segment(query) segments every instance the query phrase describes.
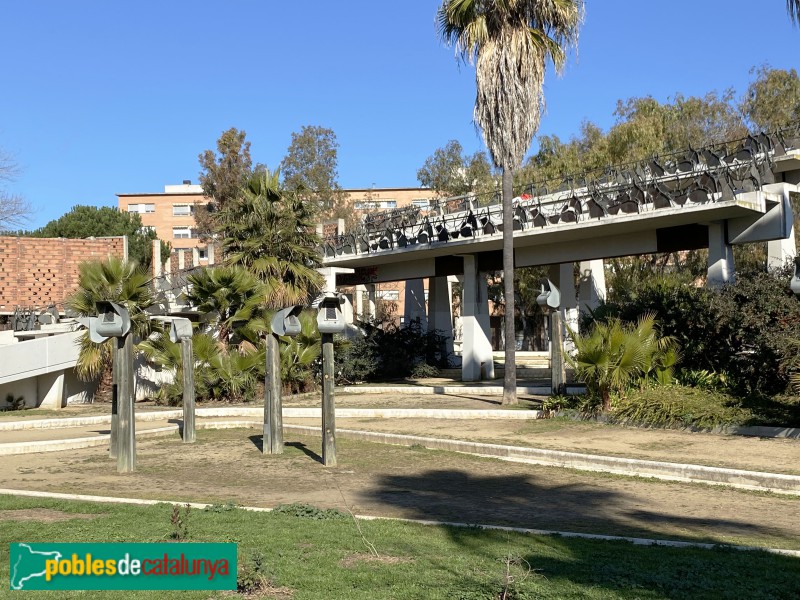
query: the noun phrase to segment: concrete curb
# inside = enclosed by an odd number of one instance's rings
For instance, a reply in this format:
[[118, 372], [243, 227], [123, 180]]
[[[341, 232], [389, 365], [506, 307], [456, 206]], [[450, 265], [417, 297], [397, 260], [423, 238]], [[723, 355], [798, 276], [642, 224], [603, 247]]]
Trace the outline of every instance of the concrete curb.
[[[800, 551], [775, 548], [692, 542], [595, 534], [524, 528], [483, 524], [412, 519], [366, 515], [353, 515], [356, 519], [370, 521], [386, 520], [428, 526], [438, 526], [464, 528], [476, 528], [487, 530], [505, 531], [530, 535], [555, 536], [602, 541], [624, 541], [635, 545], [711, 549], [723, 548], [741, 551], [760, 551], [780, 555], [800, 557]], [[88, 502], [148, 506], [163, 504], [183, 506], [187, 505], [193, 508], [202, 509], [213, 507], [215, 504], [164, 500], [154, 500], [46, 492], [28, 490], [0, 489], [0, 495], [5, 495], [38, 498], [71, 500]], [[238, 506], [239, 509], [251, 512], [272, 512], [273, 508]]]
[[[111, 423], [111, 414], [79, 417], [71, 417], [43, 419], [12, 421], [6, 421], [0, 422], [0, 431], [14, 431], [30, 429], [54, 429], [106, 424]], [[182, 419], [183, 415], [182, 410], [170, 410], [157, 412], [141, 412], [136, 414], [137, 422], [157, 421], [163, 419]]]
[[[518, 420], [537, 419], [542, 417], [542, 410], [523, 410], [441, 409], [354, 408], [336, 408], [336, 418], [420, 418], [443, 419], [513, 419]], [[16, 431], [30, 429], [54, 429], [106, 424], [111, 422], [111, 414], [82, 417], [72, 417], [0, 422], [0, 431]], [[196, 408], [196, 417], [263, 417], [263, 407], [238, 407]], [[142, 422], [183, 418], [182, 409], [152, 412], [140, 412], [136, 414], [136, 422]], [[282, 414], [284, 418], [321, 418], [321, 408], [285, 407]]]
[[[613, 473], [629, 476], [650, 477], [664, 480], [722, 485], [748, 490], [765, 491], [791, 495], [800, 495], [800, 476], [759, 472], [706, 466], [573, 453], [569, 452], [416, 436], [337, 429], [337, 433], [349, 438], [403, 446], [420, 445], [426, 448], [445, 450], [541, 465], [562, 467], [589, 471]], [[320, 434], [320, 428], [295, 425], [284, 425], [285, 428], [309, 434]]]
[[[4, 443], [0, 445], [0, 456], [50, 452], [55, 452], [74, 449], [78, 449], [108, 445], [110, 441], [110, 434], [99, 434], [95, 436], [58, 440], [44, 440], [25, 442]], [[173, 426], [136, 431], [136, 438], [163, 435], [167, 435], [178, 431], [177, 424]]]
[[[789, 495], [800, 495], [800, 476], [685, 464], [584, 454], [551, 450], [417, 436], [344, 429], [337, 429], [337, 434], [347, 438], [385, 444], [406, 446], [419, 445], [429, 449], [436, 449], [526, 463], [632, 476], [656, 478], [662, 480], [719, 485], [754, 491], [766, 491]], [[21, 454], [83, 448], [107, 444], [110, 436], [103, 434], [95, 437], [0, 444], [0, 455]], [[197, 429], [258, 428], [263, 422], [240, 420], [235, 421], [197, 422]], [[178, 430], [178, 423], [173, 426], [137, 431], [137, 436], [168, 435]], [[321, 435], [320, 428], [285, 424], [283, 428], [311, 435]]]
[[[472, 386], [420, 386], [407, 385], [403, 386], [345, 386], [336, 388], [335, 392], [352, 394], [371, 393], [405, 393], [412, 392], [418, 395], [451, 394], [492, 395], [503, 395], [503, 387], [494, 385]], [[551, 396], [551, 387], [539, 385], [535, 386], [517, 386], [517, 394], [544, 396]]]

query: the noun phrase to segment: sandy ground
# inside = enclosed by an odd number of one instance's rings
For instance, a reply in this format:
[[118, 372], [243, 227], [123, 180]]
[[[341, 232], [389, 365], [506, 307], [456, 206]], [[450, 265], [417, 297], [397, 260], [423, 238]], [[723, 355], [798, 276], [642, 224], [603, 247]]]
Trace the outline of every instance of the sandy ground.
[[[137, 439], [137, 472], [121, 476], [104, 446], [82, 450], [0, 457], [0, 487], [182, 501], [215, 502], [271, 507], [281, 503], [301, 502], [323, 507], [348, 508], [359, 514], [508, 525], [553, 530], [760, 545], [800, 550], [800, 498], [742, 491], [703, 485], [674, 483], [574, 471], [467, 456], [454, 453], [382, 445], [339, 438], [337, 446], [338, 468], [324, 468], [320, 463], [320, 438], [286, 431], [286, 453], [267, 457], [260, 452], [260, 430], [256, 429], [200, 430], [197, 444], [183, 445], [177, 433], [161, 438]], [[350, 419], [337, 419], [337, 427], [480, 441], [675, 462], [683, 462], [800, 475], [800, 440], [748, 438], [673, 431], [635, 429], [563, 420], [528, 420]], [[337, 407], [500, 409], [500, 398], [465, 393], [451, 396], [402, 393], [336, 395]], [[56, 437], [78, 437], [108, 432], [107, 425], [61, 430], [0, 433], [3, 442]], [[108, 404], [85, 407], [70, 407], [54, 414], [62, 416], [109, 413]], [[286, 398], [285, 406], [320, 406], [318, 394]], [[54, 412], [28, 411], [2, 414], [2, 419], [52, 417]], [[318, 420], [286, 419], [286, 423], [320, 426]], [[523, 397], [521, 410], [536, 407], [536, 398]], [[167, 420], [141, 424], [139, 429], [166, 426]], [[153, 405], [137, 404], [137, 411], [154, 410]]]
[[750, 492], [703, 485], [675, 483], [589, 473], [499, 461], [445, 452], [381, 445], [343, 439], [337, 441], [338, 467], [326, 468], [319, 463], [320, 439], [286, 431], [286, 452], [278, 456], [262, 455], [258, 430], [238, 429], [221, 431], [200, 430], [197, 444], [184, 445], [176, 434], [167, 438], [140, 439], [137, 443], [137, 472], [120, 476], [105, 448], [2, 457], [0, 464], [0, 487], [114, 496], [223, 503], [231, 501], [246, 505], [271, 507], [281, 503], [303, 502], [322, 507], [348, 508], [358, 514], [510, 525], [543, 529], [658, 538], [685, 539], [800, 549], [800, 498]]
[[[800, 475], [800, 439], [773, 439], [711, 434], [672, 430], [637, 429], [591, 422], [578, 422], [561, 419], [548, 420], [440, 419], [372, 419], [349, 418], [337, 420], [337, 426], [341, 428], [455, 439], [601, 455], [741, 469], [755, 471]], [[320, 425], [318, 419], [285, 419], [285, 423], [312, 426]]]

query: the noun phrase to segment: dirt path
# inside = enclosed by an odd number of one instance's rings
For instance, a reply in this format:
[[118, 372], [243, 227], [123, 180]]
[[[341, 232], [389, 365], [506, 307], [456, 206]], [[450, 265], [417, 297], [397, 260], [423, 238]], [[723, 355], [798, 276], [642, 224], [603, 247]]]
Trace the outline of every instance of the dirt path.
[[[800, 439], [773, 439], [711, 434], [670, 430], [639, 429], [591, 422], [579, 422], [568, 420], [506, 420], [484, 419], [467, 420], [443, 419], [367, 419], [350, 418], [337, 420], [337, 426], [343, 428], [465, 440], [593, 454], [741, 469], [755, 471], [800, 475]], [[285, 419], [285, 423], [318, 426], [320, 421], [312, 419]]]
[[281, 503], [302, 502], [324, 507], [351, 508], [355, 513], [412, 518], [499, 524], [555, 530], [762, 545], [800, 550], [800, 499], [714, 487], [593, 474], [471, 457], [453, 453], [380, 445], [342, 439], [337, 444], [338, 468], [324, 468], [318, 461], [320, 439], [287, 433], [285, 455], [265, 456], [259, 451], [260, 439], [257, 430], [239, 429], [220, 431], [199, 430], [197, 444], [183, 445], [178, 437], [138, 440], [137, 473], [119, 476], [105, 449], [95, 448], [65, 452], [4, 457], [0, 465], [0, 487], [114, 496], [245, 504], [270, 507]]

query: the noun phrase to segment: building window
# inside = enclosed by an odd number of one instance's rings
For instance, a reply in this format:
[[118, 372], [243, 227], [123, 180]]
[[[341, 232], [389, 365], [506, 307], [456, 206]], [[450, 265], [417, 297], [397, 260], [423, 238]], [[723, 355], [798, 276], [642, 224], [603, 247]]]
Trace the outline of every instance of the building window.
[[190, 216], [193, 212], [193, 206], [188, 204], [176, 204], [172, 206], [173, 213], [172, 211], [173, 216]]
[[354, 208], [358, 210], [383, 209], [391, 209], [397, 207], [397, 200], [373, 200], [371, 201], [356, 201], [354, 204]]
[[376, 292], [376, 296], [384, 300], [391, 301], [399, 301], [399, 290], [380, 290]]
[[198, 255], [199, 259], [203, 260], [207, 260], [208, 259], [208, 255], [207, 248], [198, 248]]
[[430, 203], [428, 199], [414, 199], [411, 204], [415, 207], [425, 210], [429, 209], [430, 205]]
[[173, 227], [173, 239], [189, 239], [194, 237], [193, 232], [190, 227]]
[[156, 227], [154, 226], [143, 226], [139, 228], [139, 233], [146, 234], [150, 232], [156, 232]]
[[138, 204], [128, 204], [128, 213], [155, 213], [155, 204], [140, 203]]

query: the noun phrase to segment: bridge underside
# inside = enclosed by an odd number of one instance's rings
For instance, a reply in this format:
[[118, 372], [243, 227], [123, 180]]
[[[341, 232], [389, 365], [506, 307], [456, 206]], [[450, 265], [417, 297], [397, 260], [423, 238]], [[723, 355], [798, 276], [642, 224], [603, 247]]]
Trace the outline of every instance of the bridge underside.
[[[481, 205], [475, 197], [441, 200], [426, 215], [413, 208], [371, 215], [355, 232], [327, 238], [322, 248], [331, 286], [362, 286], [374, 297], [376, 283], [430, 279], [427, 319], [446, 332], [452, 322], [448, 277], [457, 275], [463, 284], [462, 310], [462, 370], [465, 381], [493, 376], [485, 272], [502, 270], [502, 232], [505, 224], [514, 230], [514, 267], [550, 265], [550, 278], [561, 290], [562, 323], [575, 324], [579, 303], [592, 309], [604, 294], [603, 258], [709, 248], [707, 285], [720, 285], [734, 280], [732, 245], [767, 241], [770, 265], [782, 264], [796, 255], [790, 195], [800, 192], [800, 124], [791, 136], [750, 136], [734, 148], [728, 145], [683, 153], [663, 161], [656, 159], [619, 170], [611, 168], [595, 175], [564, 179], [555, 192], [533, 188], [513, 200], [513, 223], [504, 224], [501, 204]], [[407, 305], [413, 302], [424, 320], [426, 308], [420, 285], [407, 287]], [[576, 289], [573, 264], [580, 262], [580, 294]]]
[[[770, 184], [764, 190], [740, 194], [730, 201], [645, 211], [636, 214], [620, 215], [611, 220], [599, 219], [537, 227], [515, 231], [515, 267], [538, 266], [642, 254], [708, 248], [721, 225], [722, 245], [788, 238], [793, 220], [787, 190], [794, 187], [783, 184]], [[338, 256], [326, 259], [325, 266], [351, 268], [354, 273], [337, 273], [336, 284], [345, 286], [464, 274], [464, 255], [475, 256], [479, 272], [502, 270], [502, 232], [497, 232], [491, 235], [391, 249], [376, 253]]]

